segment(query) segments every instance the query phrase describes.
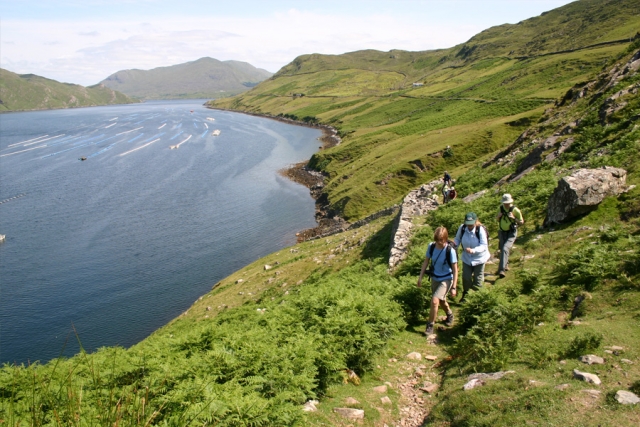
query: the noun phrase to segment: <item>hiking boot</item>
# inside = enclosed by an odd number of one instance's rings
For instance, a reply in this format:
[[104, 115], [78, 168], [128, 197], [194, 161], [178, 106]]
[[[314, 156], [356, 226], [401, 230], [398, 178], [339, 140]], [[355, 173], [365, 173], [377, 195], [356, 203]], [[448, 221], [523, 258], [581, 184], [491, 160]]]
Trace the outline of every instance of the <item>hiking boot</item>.
[[505, 272], [502, 271], [498, 273], [499, 277], [501, 278], [505, 278], [506, 276]]
[[459, 301], [459, 303], [461, 303], [465, 302], [465, 300], [467, 293], [466, 291], [463, 291], [461, 298]]
[[427, 323], [426, 332], [425, 330], [425, 335], [430, 335], [434, 333], [434, 323]]
[[451, 326], [453, 325], [454, 321], [454, 315], [451, 311], [451, 313], [447, 314], [446, 321], [445, 320], [445, 325], [450, 327]]

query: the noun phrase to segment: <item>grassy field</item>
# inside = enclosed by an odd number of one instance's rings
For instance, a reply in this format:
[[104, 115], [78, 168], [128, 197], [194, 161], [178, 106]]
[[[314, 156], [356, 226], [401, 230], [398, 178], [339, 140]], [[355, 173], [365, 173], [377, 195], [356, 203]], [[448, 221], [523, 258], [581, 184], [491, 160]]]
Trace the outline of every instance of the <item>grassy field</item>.
[[[408, 256], [392, 275], [386, 270], [393, 218], [385, 216], [367, 225], [328, 237], [301, 243], [254, 262], [216, 284], [179, 317], [130, 349], [110, 348], [29, 366], [4, 366], [0, 371], [0, 423], [12, 426], [293, 426], [406, 425], [412, 411], [419, 411], [423, 426], [499, 426], [532, 425], [585, 426], [637, 426], [640, 422], [640, 405], [621, 405], [613, 399], [618, 389], [640, 393], [640, 187], [607, 199], [592, 212], [554, 227], [544, 227], [547, 201], [561, 177], [578, 167], [618, 166], [628, 171], [627, 184], [640, 185], [639, 72], [630, 72], [610, 87], [605, 85], [615, 64], [625, 64], [640, 48], [640, 41], [630, 46], [589, 49], [605, 65], [592, 66], [593, 81], [582, 80], [571, 96], [584, 86], [590, 88], [583, 97], [564, 96], [567, 90], [558, 90], [558, 99], [550, 103], [532, 95], [513, 100], [486, 99], [412, 98], [404, 94], [375, 97], [349, 96], [338, 99], [262, 96], [262, 105], [271, 108], [297, 102], [326, 121], [339, 116], [345, 127], [359, 119], [343, 144], [313, 157], [312, 163], [331, 174], [328, 191], [353, 218], [399, 198], [402, 192], [445, 168], [457, 171], [459, 191], [464, 194], [490, 190], [469, 205], [457, 199], [421, 218], [410, 243]], [[415, 285], [424, 253], [437, 225], [456, 229], [467, 211], [475, 211], [490, 231], [490, 251], [497, 251], [495, 215], [503, 192], [511, 193], [526, 219], [510, 258], [510, 270], [504, 280], [496, 277], [497, 266], [489, 263], [484, 290], [469, 295], [465, 303], [451, 302], [457, 319], [453, 327], [436, 324], [437, 342], [427, 342], [423, 335], [430, 294]], [[538, 143], [574, 122], [572, 146], [554, 161], [544, 162], [518, 180], [502, 180], [515, 172]], [[472, 372], [514, 371], [471, 391], [462, 390]], [[346, 420], [333, 411], [337, 406], [363, 409], [363, 421]], [[573, 368], [600, 376], [599, 386], [574, 379]], [[586, 365], [577, 359], [589, 353], [605, 358], [604, 365]], [[304, 413], [301, 406], [310, 399], [319, 399], [317, 412]], [[569, 13], [580, 6], [598, 7], [599, 1], [569, 4]], [[433, 357], [417, 361], [406, 358], [413, 351]], [[443, 126], [439, 126], [432, 103], [441, 107]], [[419, 389], [428, 381], [438, 387], [426, 393]], [[452, 145], [453, 157], [442, 156], [445, 145]], [[504, 72], [512, 62], [494, 62]], [[601, 114], [611, 104], [619, 108], [613, 113]], [[577, 295], [585, 298], [577, 309], [573, 304]], [[361, 62], [369, 52], [353, 54]], [[501, 112], [508, 101], [510, 115]], [[373, 390], [387, 384], [385, 393]], [[614, 104], [606, 99], [618, 93]], [[531, 61], [547, 61], [549, 55]]]

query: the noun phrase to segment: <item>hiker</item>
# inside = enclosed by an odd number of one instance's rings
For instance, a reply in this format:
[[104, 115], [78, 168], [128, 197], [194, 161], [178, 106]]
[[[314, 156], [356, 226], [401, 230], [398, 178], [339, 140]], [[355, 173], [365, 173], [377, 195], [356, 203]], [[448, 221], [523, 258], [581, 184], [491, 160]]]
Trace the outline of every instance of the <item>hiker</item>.
[[498, 273], [500, 279], [505, 277], [505, 272], [509, 270], [508, 264], [510, 251], [515, 242], [517, 235], [517, 227], [524, 224], [523, 216], [520, 210], [513, 205], [514, 201], [511, 195], [507, 193], [502, 196], [500, 210], [497, 216], [499, 223], [499, 228], [498, 232], [499, 240], [500, 259]]
[[418, 288], [422, 286], [422, 279], [428, 266], [431, 262], [428, 272], [431, 279], [431, 284], [432, 296], [428, 322], [425, 333], [427, 336], [433, 334], [435, 321], [440, 303], [442, 305], [447, 315], [445, 324], [450, 327], [453, 323], [454, 317], [450, 307], [446, 300], [447, 295], [450, 291], [453, 297], [456, 297], [458, 276], [457, 257], [456, 252], [448, 242], [448, 230], [444, 227], [439, 227], [435, 230], [434, 237], [434, 241], [429, 244], [417, 283]]
[[451, 181], [450, 180], [450, 184], [444, 184], [442, 190], [443, 200], [443, 204], [445, 204], [453, 200], [457, 197], [457, 193], [454, 186], [455, 182]]
[[452, 180], [450, 174], [449, 175], [448, 171], [444, 171], [444, 179], [443, 177], [444, 184], [445, 186], [449, 185], [450, 187], [452, 184]]
[[449, 196], [451, 188], [446, 182], [443, 186], [442, 190], [443, 200], [443, 204], [444, 204], [448, 203], [449, 199]]
[[465, 215], [464, 223], [459, 227], [454, 240], [455, 247], [462, 246], [462, 252], [461, 258], [462, 262], [462, 275], [463, 293], [460, 302], [464, 301], [467, 294], [472, 290], [477, 291], [483, 286], [484, 280], [484, 273], [485, 263], [489, 260], [490, 256], [488, 244], [488, 233], [486, 227], [478, 220], [477, 216], [474, 212], [470, 212]]

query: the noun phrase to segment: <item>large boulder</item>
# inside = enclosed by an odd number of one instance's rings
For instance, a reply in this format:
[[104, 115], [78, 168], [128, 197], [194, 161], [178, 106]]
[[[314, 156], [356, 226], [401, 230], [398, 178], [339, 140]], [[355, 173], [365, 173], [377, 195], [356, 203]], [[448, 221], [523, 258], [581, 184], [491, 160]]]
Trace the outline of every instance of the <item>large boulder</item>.
[[617, 195], [627, 190], [625, 183], [626, 179], [626, 170], [610, 167], [604, 167], [599, 169], [580, 169], [561, 179], [549, 200], [547, 210], [547, 217], [544, 224], [560, 223], [568, 219], [588, 212], [594, 209], [605, 197]]

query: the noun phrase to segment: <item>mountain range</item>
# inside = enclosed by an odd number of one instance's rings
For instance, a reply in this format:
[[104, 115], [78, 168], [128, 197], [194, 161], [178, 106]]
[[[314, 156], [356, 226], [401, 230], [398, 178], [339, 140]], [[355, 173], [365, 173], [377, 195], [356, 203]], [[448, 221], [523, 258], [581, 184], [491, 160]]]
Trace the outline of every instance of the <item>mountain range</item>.
[[176, 65], [156, 68], [149, 70], [139, 70], [135, 69], [118, 71], [99, 83], [132, 97], [144, 99], [179, 99], [218, 98], [237, 94], [246, 91], [272, 76], [270, 72], [255, 67], [248, 63], [239, 61], [221, 61], [207, 57], [194, 61]]

